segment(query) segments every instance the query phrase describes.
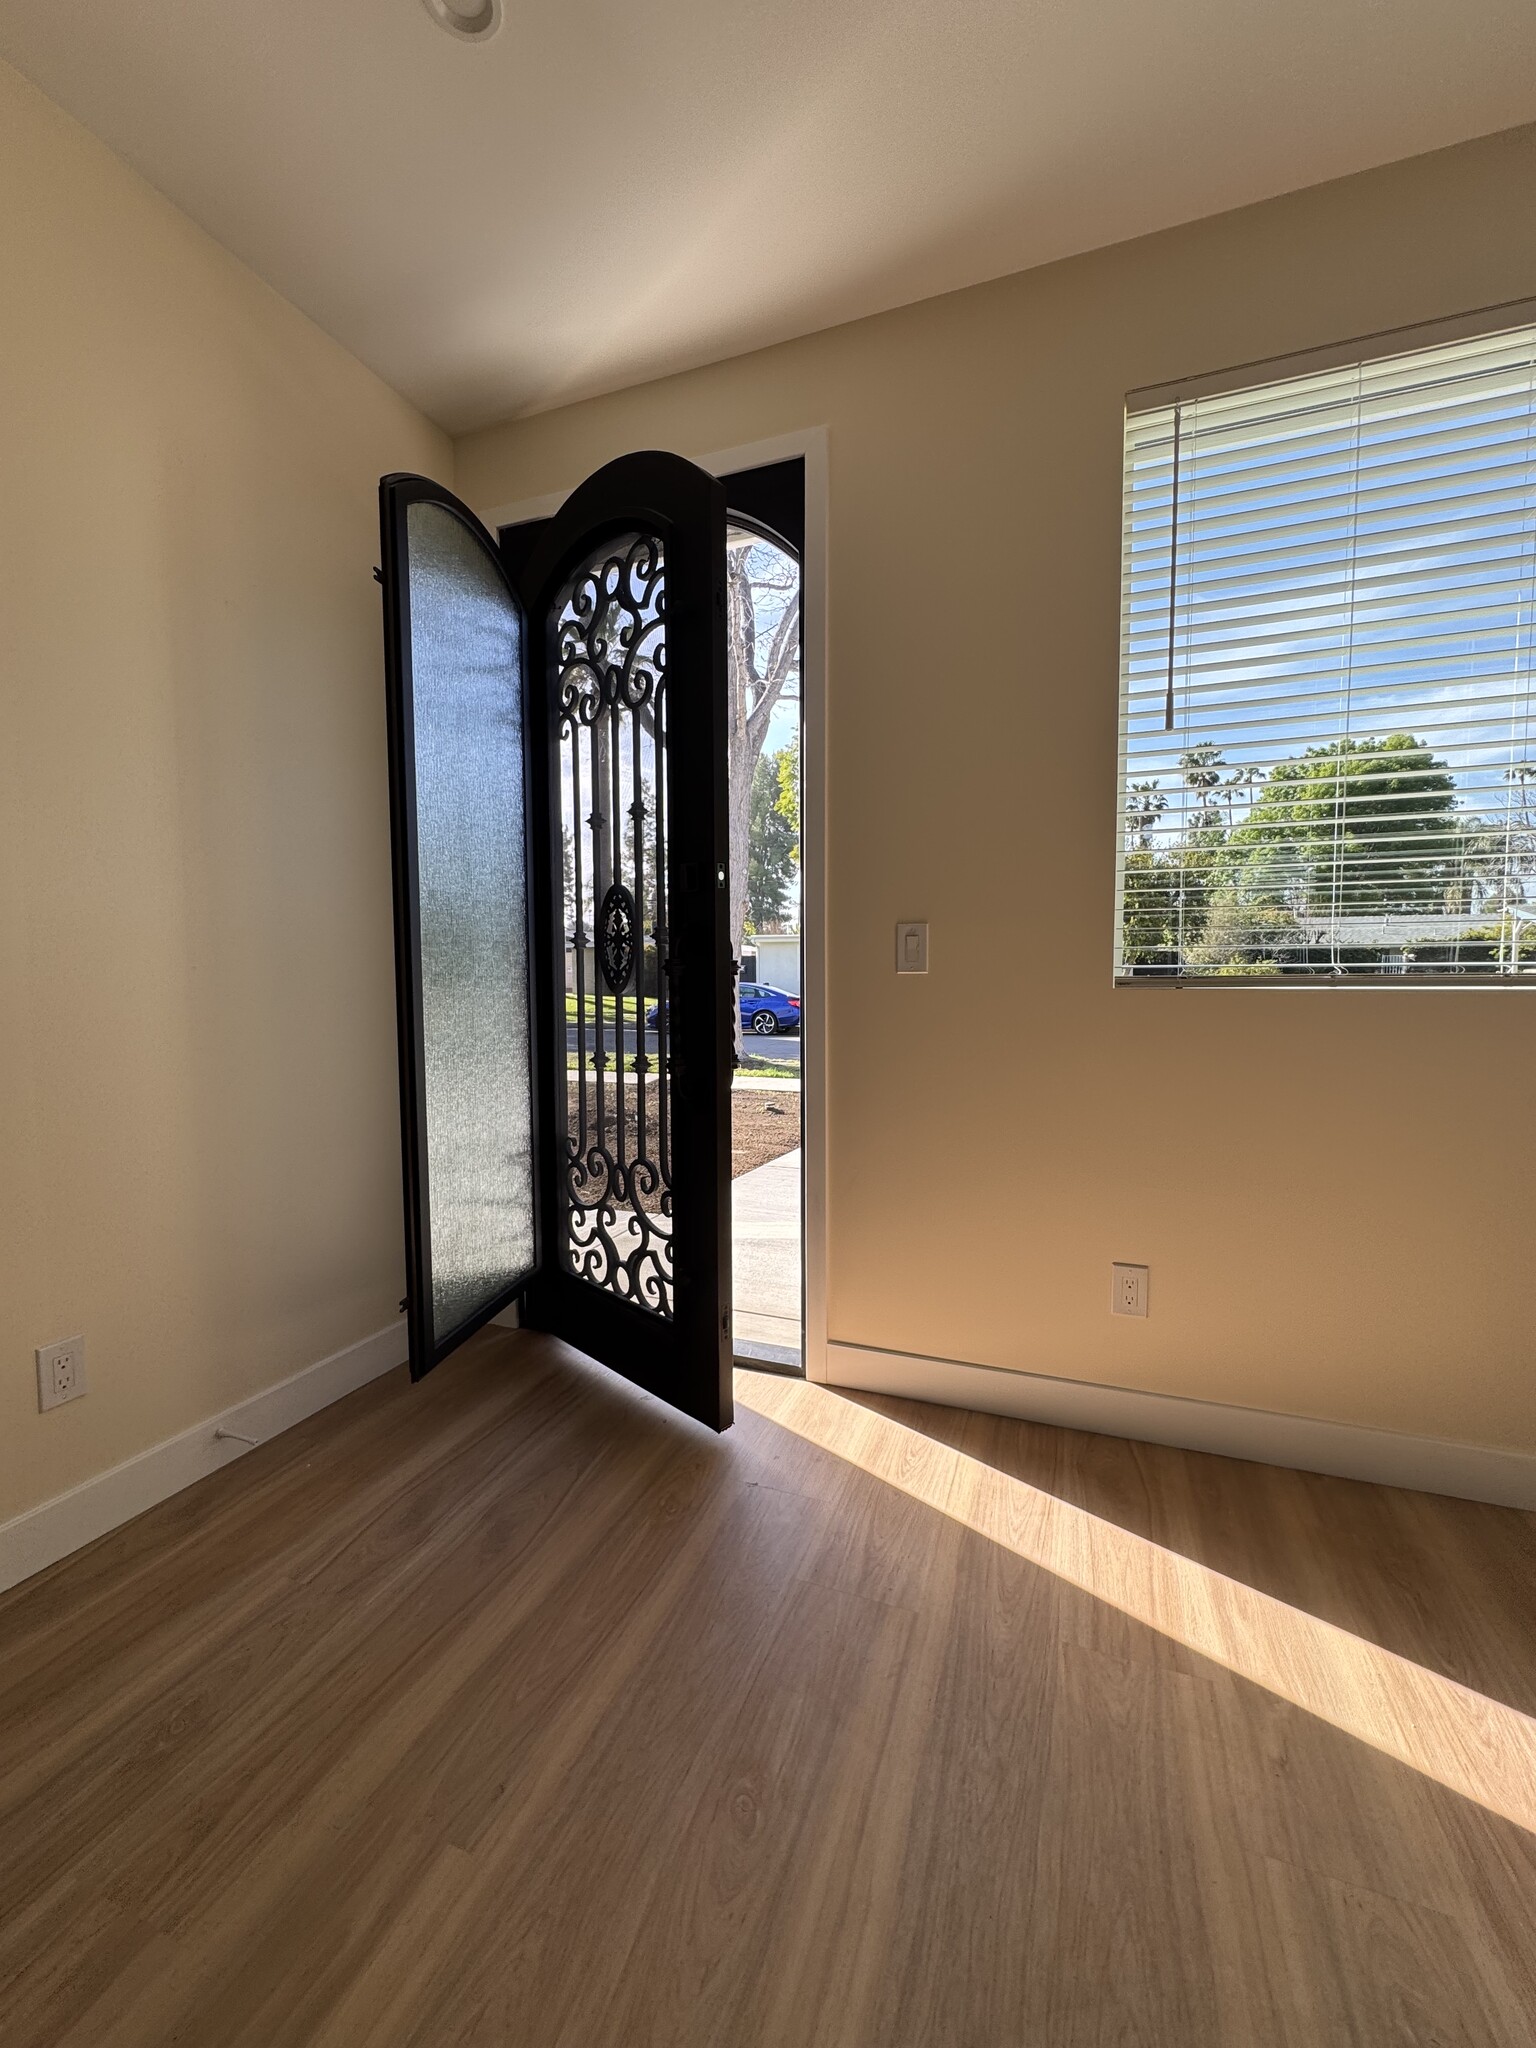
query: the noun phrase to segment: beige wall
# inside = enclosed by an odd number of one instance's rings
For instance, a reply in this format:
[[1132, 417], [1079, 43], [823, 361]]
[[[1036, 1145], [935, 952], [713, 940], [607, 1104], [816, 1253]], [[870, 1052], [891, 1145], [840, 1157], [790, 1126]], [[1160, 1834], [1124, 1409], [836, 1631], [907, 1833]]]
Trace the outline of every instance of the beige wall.
[[[6, 68], [0, 70], [0, 1159], [0, 1520], [146, 1447], [392, 1321], [401, 1286], [389, 879], [373, 486], [393, 466], [448, 473], [452, 451], [438, 432]], [[33, 1346], [81, 1332], [86, 1336], [90, 1394], [45, 1416], [36, 1412]]]
[[[1536, 994], [1111, 989], [1121, 409], [1128, 388], [1536, 292], [1536, 131], [1528, 128], [464, 439], [457, 448], [459, 488], [485, 508], [567, 486], [606, 457], [641, 444], [701, 453], [812, 424], [830, 427], [830, 1335], [835, 1339], [1526, 1449], [1536, 1448], [1530, 1301]], [[1106, 1313], [1113, 1259], [1150, 1263], [1153, 1313], [1144, 1325]], [[933, 966], [926, 980], [893, 975], [893, 922], [929, 918]]]

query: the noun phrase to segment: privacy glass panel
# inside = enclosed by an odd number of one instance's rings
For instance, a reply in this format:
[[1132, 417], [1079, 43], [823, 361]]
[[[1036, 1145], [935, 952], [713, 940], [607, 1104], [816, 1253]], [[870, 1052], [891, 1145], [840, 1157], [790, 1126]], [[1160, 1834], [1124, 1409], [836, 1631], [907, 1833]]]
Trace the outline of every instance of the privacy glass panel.
[[440, 1343], [530, 1271], [534, 1262], [532, 1126], [521, 623], [498, 569], [477, 539], [447, 507], [424, 501], [408, 507], [408, 575], [416, 792], [430, 1264], [434, 1339]]

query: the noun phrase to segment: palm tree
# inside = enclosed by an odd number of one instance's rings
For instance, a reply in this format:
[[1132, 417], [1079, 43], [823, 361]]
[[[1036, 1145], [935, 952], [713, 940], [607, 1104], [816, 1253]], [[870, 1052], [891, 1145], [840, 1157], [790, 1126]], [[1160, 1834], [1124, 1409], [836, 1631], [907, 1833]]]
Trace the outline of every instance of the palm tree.
[[1240, 797], [1251, 807], [1256, 789], [1265, 779], [1264, 770], [1252, 765], [1238, 768], [1223, 781], [1229, 833], [1235, 829], [1234, 804]]
[[1155, 779], [1147, 782], [1131, 784], [1127, 792], [1125, 811], [1126, 825], [1132, 848], [1151, 850], [1152, 830], [1158, 816], [1168, 809], [1168, 799]]
[[1195, 794], [1196, 806], [1190, 818], [1191, 829], [1198, 830], [1220, 827], [1222, 820], [1221, 802], [1213, 794], [1223, 782], [1221, 771], [1226, 765], [1222, 751], [1207, 741], [1182, 754], [1179, 764], [1186, 784]]

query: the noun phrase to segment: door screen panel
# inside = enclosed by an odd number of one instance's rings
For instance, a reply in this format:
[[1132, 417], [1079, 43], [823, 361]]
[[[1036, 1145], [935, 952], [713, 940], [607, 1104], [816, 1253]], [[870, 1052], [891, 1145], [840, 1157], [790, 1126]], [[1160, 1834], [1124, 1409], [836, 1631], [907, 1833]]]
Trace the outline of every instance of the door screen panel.
[[425, 1121], [427, 1241], [433, 1349], [438, 1348], [530, 1273], [535, 1258], [527, 838], [525, 816], [521, 617], [495, 560], [459, 516], [440, 503], [422, 500], [407, 507], [407, 558], [420, 936], [422, 1103]]
[[671, 1032], [668, 1001], [666, 757], [668, 741], [666, 566], [662, 541], [654, 534], [627, 533], [590, 554], [556, 594], [554, 706], [559, 769], [561, 872], [556, 881], [566, 964], [562, 1036], [570, 1049], [565, 1087], [556, 1101], [563, 1116], [560, 1261], [564, 1270], [603, 1292], [666, 1320], [674, 1312]]

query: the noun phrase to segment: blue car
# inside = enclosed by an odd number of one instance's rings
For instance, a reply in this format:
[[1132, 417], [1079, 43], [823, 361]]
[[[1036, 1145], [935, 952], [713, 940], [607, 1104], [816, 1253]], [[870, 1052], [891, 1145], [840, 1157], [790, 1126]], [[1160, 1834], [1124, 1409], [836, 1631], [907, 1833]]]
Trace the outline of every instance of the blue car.
[[781, 1032], [798, 1032], [800, 1025], [800, 998], [766, 984], [743, 983], [740, 990], [740, 1017], [743, 1030], [766, 1036]]
[[[740, 989], [740, 1017], [742, 1029], [766, 1037], [781, 1032], [798, 1032], [800, 1025], [800, 999], [769, 985], [758, 983], [743, 983]], [[653, 1030], [659, 1026], [661, 1005], [653, 1004], [646, 1013], [646, 1026]]]

